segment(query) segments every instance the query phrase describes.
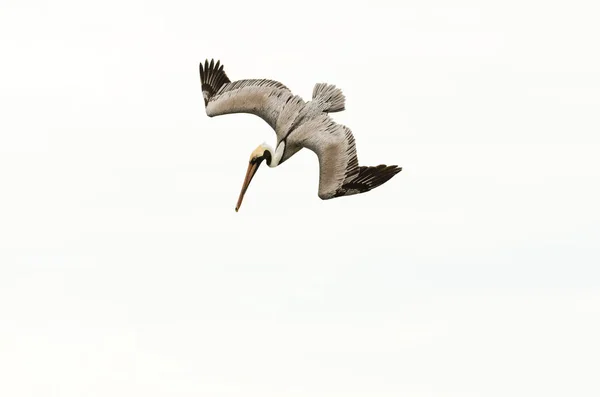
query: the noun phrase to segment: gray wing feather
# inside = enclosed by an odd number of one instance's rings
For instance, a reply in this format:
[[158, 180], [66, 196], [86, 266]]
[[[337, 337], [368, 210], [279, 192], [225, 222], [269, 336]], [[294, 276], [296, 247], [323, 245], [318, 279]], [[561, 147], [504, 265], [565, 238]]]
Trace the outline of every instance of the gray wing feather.
[[283, 139], [291, 128], [305, 104], [304, 100], [298, 96], [293, 95], [289, 89], [281, 83], [273, 80], [263, 79], [248, 79], [231, 82], [219, 60], [215, 64], [214, 59], [209, 62], [207, 58], [204, 63], [199, 63], [199, 71], [202, 87], [202, 91], [207, 115], [211, 117], [221, 115], [235, 113], [247, 113], [257, 115], [267, 122], [275, 131], [279, 141]]
[[305, 147], [318, 155], [320, 175], [318, 196], [323, 199], [335, 198], [345, 181], [355, 178], [358, 174], [359, 170], [354, 137], [350, 129], [345, 126], [335, 123], [329, 116], [324, 114], [306, 122], [291, 135], [290, 139], [294, 144]]
[[304, 146], [318, 155], [320, 173], [319, 186], [319, 197], [323, 199], [330, 199], [335, 197], [346, 196], [367, 192], [385, 183], [403, 169], [395, 165], [359, 166], [354, 138], [350, 129], [334, 122], [326, 115], [322, 115], [312, 120], [307, 122], [290, 136], [292, 142], [299, 147]]
[[300, 104], [305, 104], [302, 99], [292, 94], [290, 90], [281, 83], [271, 80], [254, 80], [240, 80], [223, 85], [215, 95], [211, 96], [206, 105], [206, 112], [208, 116], [214, 116], [235, 113], [246, 113], [253, 114], [260, 117], [268, 123], [276, 132], [278, 136], [285, 131], [280, 127], [288, 117], [282, 117], [291, 109]]

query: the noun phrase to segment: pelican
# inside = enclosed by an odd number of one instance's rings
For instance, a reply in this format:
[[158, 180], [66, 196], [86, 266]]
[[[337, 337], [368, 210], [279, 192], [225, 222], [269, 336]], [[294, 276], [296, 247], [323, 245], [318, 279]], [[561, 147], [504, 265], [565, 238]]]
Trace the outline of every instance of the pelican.
[[265, 143], [260, 145], [251, 153], [247, 170], [235, 210], [237, 212], [241, 206], [245, 194], [252, 179], [263, 161], [271, 168], [279, 166], [300, 150], [306, 148], [316, 153], [319, 163], [319, 181], [318, 196], [324, 200], [367, 192], [383, 184], [403, 169], [395, 165], [359, 166], [357, 157], [354, 137], [350, 129], [333, 121], [328, 114], [345, 110], [345, 97], [341, 90], [334, 85], [318, 82], [314, 87], [311, 101], [306, 102], [300, 97], [294, 94], [282, 83], [266, 79], [247, 79], [231, 82], [219, 61], [207, 60], [199, 65], [200, 78], [206, 113], [208, 117], [236, 113], [248, 113], [258, 116], [268, 123], [275, 132], [277, 138], [275, 149]]

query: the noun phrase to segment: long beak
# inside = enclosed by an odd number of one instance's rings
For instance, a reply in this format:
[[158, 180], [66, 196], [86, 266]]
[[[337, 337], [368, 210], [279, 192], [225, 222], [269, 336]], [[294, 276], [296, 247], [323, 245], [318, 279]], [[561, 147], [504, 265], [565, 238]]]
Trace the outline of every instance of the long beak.
[[250, 162], [247, 171], [244, 181], [235, 210], [237, 213], [241, 206], [243, 198], [250, 183], [260, 165], [260, 162], [256, 162], [254, 163]]

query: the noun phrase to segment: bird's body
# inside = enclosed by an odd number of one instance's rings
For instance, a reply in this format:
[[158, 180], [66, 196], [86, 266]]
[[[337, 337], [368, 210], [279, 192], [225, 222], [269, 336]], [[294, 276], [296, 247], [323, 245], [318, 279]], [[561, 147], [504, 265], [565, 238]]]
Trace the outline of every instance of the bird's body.
[[[204, 65], [200, 64], [200, 75], [207, 116], [212, 116], [235, 113], [248, 113], [257, 115], [267, 122], [275, 131], [277, 138], [275, 149], [263, 144], [253, 153], [253, 158], [267, 161], [269, 167], [276, 167], [287, 160], [301, 149], [306, 148], [316, 153], [319, 159], [320, 173], [318, 194], [321, 199], [326, 199], [365, 192], [383, 184], [400, 171], [401, 167], [393, 166], [362, 167], [358, 165], [354, 138], [350, 129], [333, 121], [328, 113], [344, 110], [346, 100], [340, 89], [332, 85], [320, 83], [315, 85], [312, 100], [307, 102], [290, 91], [286, 86], [273, 80], [259, 79], [242, 80], [231, 82], [223, 70], [223, 66], [218, 63], [205, 61]], [[248, 177], [240, 197], [240, 201], [254, 173]]]

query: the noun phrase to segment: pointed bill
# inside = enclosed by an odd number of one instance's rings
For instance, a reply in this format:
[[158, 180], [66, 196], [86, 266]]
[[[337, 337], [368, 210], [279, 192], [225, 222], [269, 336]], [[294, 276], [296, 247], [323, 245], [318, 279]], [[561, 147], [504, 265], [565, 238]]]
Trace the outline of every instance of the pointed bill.
[[234, 211], [238, 212], [243, 200], [245, 194], [251, 181], [254, 176], [260, 165], [260, 162], [250, 162], [248, 166], [247, 172], [243, 184], [242, 189], [239, 196], [237, 204]]

